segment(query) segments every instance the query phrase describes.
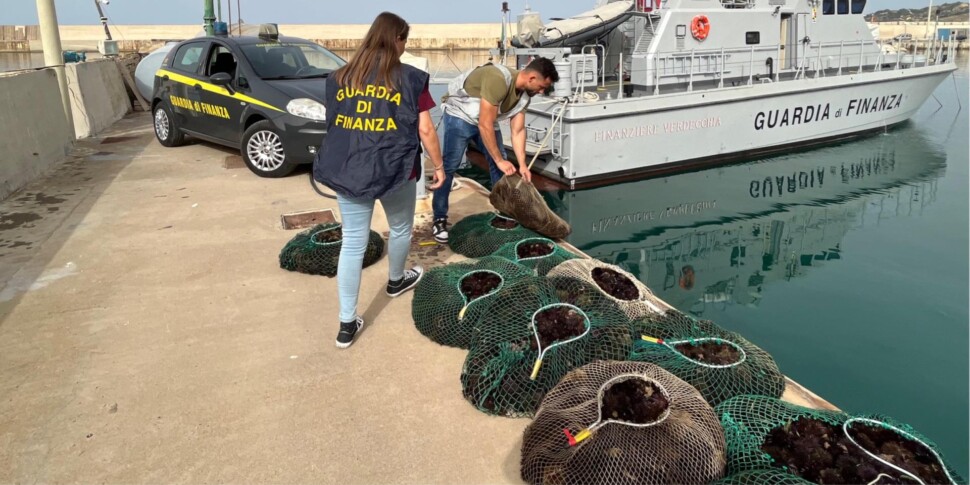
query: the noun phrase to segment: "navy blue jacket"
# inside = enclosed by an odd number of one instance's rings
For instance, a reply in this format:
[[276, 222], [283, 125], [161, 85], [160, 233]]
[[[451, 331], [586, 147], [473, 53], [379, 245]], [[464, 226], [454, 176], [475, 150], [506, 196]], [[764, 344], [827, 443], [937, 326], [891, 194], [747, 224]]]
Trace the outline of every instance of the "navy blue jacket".
[[418, 158], [420, 143], [418, 131], [418, 99], [429, 79], [428, 74], [414, 67], [402, 64], [393, 90], [370, 83], [360, 90], [338, 86], [334, 75], [327, 79], [326, 101], [328, 133], [316, 157], [313, 170], [314, 178], [344, 197], [377, 199], [399, 188], [407, 181]]

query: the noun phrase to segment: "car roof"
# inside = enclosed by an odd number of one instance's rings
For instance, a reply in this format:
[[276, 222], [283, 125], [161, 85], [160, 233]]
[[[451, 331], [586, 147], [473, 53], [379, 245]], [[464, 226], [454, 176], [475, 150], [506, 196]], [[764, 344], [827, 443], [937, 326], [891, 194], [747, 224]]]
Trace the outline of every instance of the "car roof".
[[302, 38], [285, 36], [281, 36], [276, 40], [265, 39], [257, 36], [202, 36], [183, 41], [183, 43], [203, 41], [206, 40], [218, 40], [226, 43], [232, 45], [240, 46], [262, 44], [281, 43], [301, 43], [314, 44], [313, 42]]

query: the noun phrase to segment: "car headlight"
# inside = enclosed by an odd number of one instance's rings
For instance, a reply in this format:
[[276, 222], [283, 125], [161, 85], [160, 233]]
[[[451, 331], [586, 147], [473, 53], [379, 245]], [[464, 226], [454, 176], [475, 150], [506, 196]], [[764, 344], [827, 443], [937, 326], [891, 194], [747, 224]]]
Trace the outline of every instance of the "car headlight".
[[317, 121], [326, 121], [326, 109], [324, 105], [314, 100], [306, 98], [298, 98], [290, 101], [287, 105], [287, 111], [293, 115]]

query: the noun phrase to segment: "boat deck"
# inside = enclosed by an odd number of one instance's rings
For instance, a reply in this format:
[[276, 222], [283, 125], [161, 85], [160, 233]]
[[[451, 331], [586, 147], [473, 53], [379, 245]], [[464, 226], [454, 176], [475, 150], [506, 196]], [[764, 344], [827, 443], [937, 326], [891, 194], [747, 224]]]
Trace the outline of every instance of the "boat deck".
[[[0, 482], [160, 483], [164, 482], [385, 483], [519, 483], [519, 447], [527, 420], [488, 417], [462, 399], [459, 377], [465, 351], [438, 346], [416, 331], [410, 317], [411, 295], [392, 300], [383, 295], [387, 258], [364, 271], [360, 306], [368, 325], [352, 349], [335, 349], [337, 313], [335, 279], [281, 271], [276, 256], [295, 232], [282, 229], [280, 215], [314, 209], [335, 209], [336, 202], [313, 193], [304, 174], [281, 179], [260, 179], [247, 171], [232, 151], [198, 142], [174, 150], [161, 147], [154, 139], [147, 113], [127, 116], [101, 137], [80, 141], [72, 157], [49, 175], [0, 203], [2, 235], [0, 270], [4, 283], [0, 307]], [[429, 240], [429, 205], [421, 203], [413, 259], [427, 268], [462, 259], [445, 247], [419, 244]], [[489, 209], [487, 197], [472, 181], [452, 197], [453, 219]], [[784, 399], [813, 407], [832, 406], [791, 381]], [[379, 208], [373, 224], [380, 233], [388, 229]]]

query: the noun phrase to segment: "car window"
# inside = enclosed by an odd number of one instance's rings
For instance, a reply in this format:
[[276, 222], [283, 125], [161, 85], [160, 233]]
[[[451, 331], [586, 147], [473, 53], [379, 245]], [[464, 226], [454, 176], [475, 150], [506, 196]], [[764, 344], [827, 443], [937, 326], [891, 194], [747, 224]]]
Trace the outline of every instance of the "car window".
[[220, 45], [216, 45], [210, 53], [206, 66], [205, 75], [210, 76], [220, 72], [229, 74], [231, 77], [235, 77], [237, 62], [234, 55], [227, 47]]
[[181, 71], [195, 73], [198, 69], [206, 43], [204, 42], [193, 42], [181, 46], [176, 53], [172, 67]]
[[344, 65], [345, 61], [335, 54], [317, 44], [307, 43], [266, 43], [264, 44], [254, 44], [242, 46], [243, 53], [249, 61], [258, 76], [264, 79], [294, 79], [320, 77], [324, 77]]

